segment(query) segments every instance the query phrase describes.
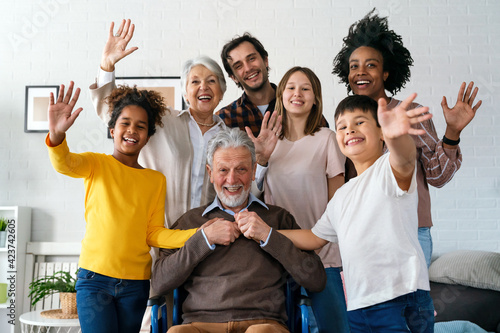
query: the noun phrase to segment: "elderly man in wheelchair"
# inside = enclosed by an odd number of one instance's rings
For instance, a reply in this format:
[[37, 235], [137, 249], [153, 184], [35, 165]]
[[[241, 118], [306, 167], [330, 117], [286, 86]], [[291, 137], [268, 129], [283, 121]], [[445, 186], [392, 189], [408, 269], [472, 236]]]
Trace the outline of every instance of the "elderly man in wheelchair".
[[285, 237], [276, 231], [280, 229], [299, 229], [292, 215], [282, 208], [264, 204], [249, 192], [255, 175], [255, 150], [252, 142], [244, 132], [238, 129], [227, 129], [219, 132], [209, 143], [207, 151], [207, 171], [218, 195], [213, 203], [188, 211], [173, 226], [178, 229], [200, 228], [199, 232], [192, 236], [181, 249], [162, 249], [153, 269], [152, 286], [157, 293], [164, 294], [181, 286], [185, 292], [185, 299], [182, 306], [184, 324], [171, 327], [168, 332], [288, 332], [285, 304], [285, 285], [290, 276], [300, 285], [313, 292], [319, 292], [324, 288], [326, 277], [320, 258], [314, 253], [299, 250]]

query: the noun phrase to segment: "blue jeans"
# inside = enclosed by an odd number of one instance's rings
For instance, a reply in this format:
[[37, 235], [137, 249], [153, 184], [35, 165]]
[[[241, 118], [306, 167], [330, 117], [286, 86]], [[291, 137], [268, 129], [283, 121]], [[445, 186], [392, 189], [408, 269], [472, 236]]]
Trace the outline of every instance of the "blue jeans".
[[433, 248], [432, 238], [431, 236], [430, 227], [420, 227], [422, 228], [418, 228], [418, 239], [423, 251], [425, 258], [428, 269], [431, 263], [431, 260]]
[[340, 268], [335, 267], [325, 268], [325, 270], [327, 277], [327, 282], [324, 290], [318, 293], [306, 292], [312, 302], [312, 310], [314, 317], [310, 316], [311, 332], [326, 332], [324, 333], [337, 332], [342, 333], [349, 332], [349, 328], [347, 314], [346, 305], [342, 281], [340, 274]]
[[378, 332], [382, 333], [391, 332], [434, 333], [434, 306], [429, 291], [417, 290], [416, 292], [410, 293], [385, 302], [364, 308], [348, 311], [349, 322], [352, 333], [373, 333]]
[[136, 333], [140, 331], [142, 319], [147, 305], [150, 284], [149, 280], [129, 280], [113, 278], [80, 268], [77, 275], [77, 281], [76, 285], [77, 295], [77, 307], [82, 333], [109, 333], [114, 332], [126, 333], [124, 332]]

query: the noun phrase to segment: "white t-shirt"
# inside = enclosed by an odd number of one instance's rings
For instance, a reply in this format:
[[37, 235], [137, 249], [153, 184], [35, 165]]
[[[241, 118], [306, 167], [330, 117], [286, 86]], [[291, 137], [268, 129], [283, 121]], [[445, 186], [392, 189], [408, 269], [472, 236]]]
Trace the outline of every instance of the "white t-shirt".
[[267, 105], [258, 105], [257, 107], [262, 114], [263, 115], [264, 115], [269, 105], [270, 104], [265, 104]]
[[[340, 151], [333, 130], [326, 128], [322, 128], [313, 135], [308, 135], [296, 141], [290, 141], [286, 139], [279, 140], [269, 160], [269, 164], [264, 181], [264, 198], [266, 203], [282, 207], [289, 211], [295, 218], [298, 225], [304, 229], [311, 229], [324, 212], [328, 203], [328, 179], [344, 173], [345, 157]], [[340, 267], [341, 263], [338, 245], [331, 243], [321, 249], [319, 254], [325, 267]]]
[[311, 231], [320, 238], [334, 242], [338, 240], [343, 264], [348, 304], [348, 310], [354, 310], [377, 304], [417, 290], [430, 290], [426, 262], [418, 238], [417, 196], [415, 170], [408, 193], [400, 189], [393, 174], [389, 161], [390, 152], [380, 157], [375, 163], [359, 176], [352, 179], [338, 190], [328, 205], [324, 214]]

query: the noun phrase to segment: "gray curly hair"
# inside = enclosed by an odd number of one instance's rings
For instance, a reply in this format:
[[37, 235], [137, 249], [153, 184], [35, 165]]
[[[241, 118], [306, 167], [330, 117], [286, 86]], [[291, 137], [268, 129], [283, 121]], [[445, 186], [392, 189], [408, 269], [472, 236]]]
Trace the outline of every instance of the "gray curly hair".
[[255, 147], [253, 143], [246, 133], [238, 128], [225, 128], [227, 129], [222, 129], [209, 141], [207, 149], [207, 163], [212, 169], [213, 163], [213, 157], [217, 149], [222, 148], [233, 148], [244, 147], [248, 149], [251, 155], [252, 159], [252, 165], [254, 165], [256, 161], [255, 151]]

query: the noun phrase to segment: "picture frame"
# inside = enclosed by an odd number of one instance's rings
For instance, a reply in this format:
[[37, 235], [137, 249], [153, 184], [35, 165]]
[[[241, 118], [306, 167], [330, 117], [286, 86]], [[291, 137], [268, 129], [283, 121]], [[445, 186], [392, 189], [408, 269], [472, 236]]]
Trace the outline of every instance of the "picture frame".
[[[136, 86], [141, 89], [154, 90], [160, 93], [161, 96], [165, 98], [166, 105], [172, 109], [177, 110], [183, 110], [185, 106], [184, 100], [182, 95], [181, 82], [180, 76], [158, 76], [156, 77], [116, 77], [115, 81], [116, 85], [126, 85], [131, 87]], [[108, 130], [107, 137], [112, 139], [109, 129]]]
[[157, 91], [165, 98], [167, 106], [171, 108], [179, 111], [184, 109], [184, 103], [182, 93], [180, 76], [167, 76], [165, 77], [160, 76], [156, 77], [116, 77], [116, 85], [121, 85], [125, 84], [131, 87], [136, 86], [141, 89], [153, 90]]
[[54, 98], [57, 98], [59, 91], [59, 86], [55, 85], [32, 85], [26, 86], [25, 95], [25, 119], [24, 130], [26, 133], [33, 132], [49, 132], [47, 113], [51, 91], [54, 95]]

